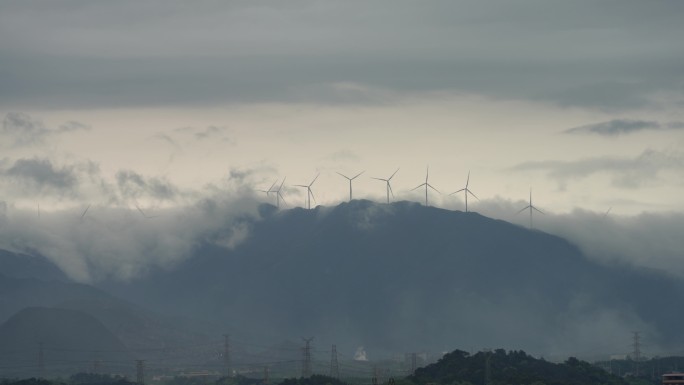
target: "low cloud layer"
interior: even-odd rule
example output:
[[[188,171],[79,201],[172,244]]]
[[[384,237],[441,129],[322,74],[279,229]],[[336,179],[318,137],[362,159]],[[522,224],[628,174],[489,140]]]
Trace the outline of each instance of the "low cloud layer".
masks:
[[[181,189],[162,178],[145,176],[130,170],[120,170],[112,181],[103,177],[96,166],[83,164],[57,166],[45,159],[20,159],[0,172],[0,182],[13,184],[17,194],[23,193],[39,202],[41,191],[58,192],[63,204],[46,208],[27,209],[3,202],[0,214],[0,248],[46,256],[77,281],[90,282],[105,279],[128,279],[142,275],[149,269],[170,267],[181,260],[191,257],[193,248],[205,242],[232,249],[249,236],[250,222],[259,218],[258,207],[261,202],[255,198],[252,185],[262,180],[256,178],[254,170],[232,169],[228,177],[216,184],[205,185],[191,191]]]
[[[228,197],[224,194],[208,196],[188,205],[171,208],[148,209],[144,212],[138,207],[120,207],[89,205],[85,211],[81,208],[44,212],[39,217],[34,210],[7,210],[0,219],[0,247],[21,252],[41,254],[50,259],[76,281],[90,282],[106,279],[125,280],[143,275],[150,269],[169,268],[176,263],[192,256],[193,248],[204,242],[228,248],[235,247],[249,235],[249,227],[243,220],[258,218],[258,202],[247,192],[236,192]]]
[[[684,213],[644,213],[637,215],[622,215],[612,212],[601,213],[578,209],[566,214],[556,214],[539,206],[546,214],[533,213],[533,225],[535,229],[563,237],[580,248],[588,256],[609,265],[617,263],[655,269],[684,278],[684,267],[680,264],[684,256],[684,240],[681,236],[681,230],[684,226]],[[479,202],[474,210],[484,215],[529,227],[529,212],[517,213],[529,203],[525,201],[516,201],[500,198]]]
[[[672,122],[664,124],[654,121],[617,119],[608,121],[571,128],[563,132],[567,134],[596,134],[596,135],[612,137],[646,131],[661,131],[680,130],[684,129],[684,122]]]

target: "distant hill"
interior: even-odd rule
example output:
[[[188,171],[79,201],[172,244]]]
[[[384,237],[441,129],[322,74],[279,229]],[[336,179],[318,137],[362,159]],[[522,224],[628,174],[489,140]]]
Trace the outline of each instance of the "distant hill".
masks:
[[[69,280],[63,272],[53,263],[43,256],[22,254],[0,249],[0,273],[8,277],[17,278],[32,278],[47,281],[67,281]]]
[[[19,278],[6,276],[0,271],[0,322],[3,322],[12,315],[25,307],[36,306],[42,306],[51,307],[65,301],[73,300],[96,299],[109,297],[109,295],[97,288],[87,285],[64,281],[43,280],[35,278]]]
[[[147,358],[163,358],[167,363],[197,361],[203,362],[208,357],[213,357],[220,344],[216,335],[202,333],[202,323],[195,322],[191,325],[184,319],[168,317],[137,306],[130,302],[113,297],[104,291],[89,285],[58,281],[45,281],[33,278],[12,278],[0,275],[0,322],[8,321],[17,313],[28,307],[57,308],[66,309],[89,315],[95,318],[127,348],[135,354]]]
[[[559,355],[589,352],[623,352],[633,330],[641,330],[653,347],[684,344],[684,332],[677,323],[681,311],[669,305],[684,302],[684,284],[660,272],[621,266],[605,266],[585,257],[576,247],[560,237],[471,213],[452,211],[406,202],[379,204],[367,201],[354,201],[336,206],[277,211],[273,206],[262,205],[262,220],[242,223],[249,229],[249,238],[233,249],[218,247],[212,238],[198,245],[193,256],[172,270],[160,270],[133,282],[109,282],[105,286],[120,295],[164,312],[203,318],[223,325],[224,330],[245,340],[264,344],[314,335],[316,346],[326,349],[334,342],[347,354],[364,345],[371,358],[380,354],[422,350],[443,351],[455,346],[503,346]]]
[[[45,369],[45,375],[72,373],[76,371],[89,370],[97,360],[104,361],[109,368],[132,367],[133,358],[128,352],[127,348],[98,320],[85,313],[68,309],[31,307],[17,313],[0,326],[0,354],[3,358],[3,370],[1,374],[6,377],[21,375],[38,375],[39,344],[42,344]]]
[[[598,385],[627,385],[626,381],[586,362],[571,358],[563,363],[553,363],[533,357],[521,351],[507,351],[499,349],[492,352],[481,352],[471,355],[466,352],[457,350],[446,355],[437,363],[419,369],[407,379],[416,384],[422,384],[431,383],[443,385],[457,384],[462,385],[470,385],[488,383],[493,385],[518,384],[575,385],[593,384]],[[484,382],[487,376],[489,381]]]

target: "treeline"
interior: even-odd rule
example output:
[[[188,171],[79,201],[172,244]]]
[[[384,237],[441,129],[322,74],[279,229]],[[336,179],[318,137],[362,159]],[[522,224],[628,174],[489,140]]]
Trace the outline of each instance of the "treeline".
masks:
[[[0,381],[0,385],[135,385],[135,382],[132,382],[121,376],[114,376],[106,374],[84,373],[79,373],[71,376],[67,379],[45,379],[33,378],[17,380],[5,379]]]
[[[103,374],[80,373],[71,376],[67,379],[42,379],[34,378],[17,380],[5,379],[0,381],[0,385],[135,385],[137,384],[123,377]],[[206,378],[200,377],[189,377],[179,376],[164,382],[165,385],[264,385],[264,380],[245,377],[244,376],[226,377],[211,381]],[[346,383],[335,378],[321,375],[314,375],[307,378],[297,378],[285,379],[278,383],[273,383],[273,385],[347,385]]]
[[[425,384],[432,383],[442,385],[477,385],[481,384],[496,385],[520,384],[535,385],[583,385],[590,384],[613,385],[627,385],[631,383],[625,379],[611,374],[602,369],[591,364],[571,357],[563,363],[554,363],[535,358],[522,351],[507,351],[500,349],[489,352],[479,352],[472,355],[464,351],[457,350],[446,355],[436,363],[416,370],[407,380],[414,384]]]

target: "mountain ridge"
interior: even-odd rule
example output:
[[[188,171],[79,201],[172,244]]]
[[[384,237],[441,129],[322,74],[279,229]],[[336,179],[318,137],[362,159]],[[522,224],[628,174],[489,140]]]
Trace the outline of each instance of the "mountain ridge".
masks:
[[[595,347],[597,338],[611,346],[629,337],[630,330],[646,330],[660,344],[684,339],[665,312],[649,305],[653,292],[640,293],[639,286],[653,286],[662,292],[658,296],[674,302],[684,298],[684,287],[680,281],[641,269],[605,266],[586,257],[575,245],[562,238],[470,212],[451,211],[407,202],[381,204],[361,200],[307,210],[299,208],[280,211],[269,205],[260,206],[261,220],[240,222],[250,233],[242,242],[232,248],[218,246],[210,239],[198,246],[193,256],[171,269],[157,271],[141,280],[109,286],[124,297],[134,294],[143,304],[169,312],[184,312],[220,322],[228,332],[264,338],[266,333],[281,339],[303,335],[317,335],[322,343],[345,341],[346,349],[361,345],[382,351],[409,349],[447,350],[454,346],[507,346],[549,353],[580,349],[585,342]]]

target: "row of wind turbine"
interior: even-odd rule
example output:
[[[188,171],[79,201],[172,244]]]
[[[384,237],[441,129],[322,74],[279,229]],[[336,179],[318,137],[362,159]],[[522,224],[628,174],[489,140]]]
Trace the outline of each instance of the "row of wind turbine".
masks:
[[[276,194],[276,205],[279,209],[281,198],[285,204],[285,200],[281,192],[286,178],[283,179],[278,188],[274,189],[277,183],[277,179],[267,190],[257,190],[263,192],[268,196],[272,193]],[[466,186],[448,195],[452,195],[463,192],[465,201],[465,212],[468,212],[468,197],[469,195],[478,200],[480,199],[469,189],[470,174],[470,170],[466,178]],[[429,188],[434,190],[435,192],[440,193],[436,188],[429,183],[429,166],[427,167],[425,182],[410,190],[411,192],[425,186],[425,205],[429,206],[428,194]],[[391,179],[398,173],[399,168],[387,178],[370,177],[373,179],[385,182],[386,188],[387,203],[390,204],[390,193],[394,199],[394,194],[391,185]],[[311,188],[321,174],[319,172],[315,177],[308,185],[296,185],[294,186],[308,189],[306,203],[307,209],[311,209],[311,199],[316,200]],[[530,213],[530,228],[533,228],[533,212],[536,211],[542,214],[545,214],[532,204],[532,192],[530,188],[529,204],[517,212],[516,215],[528,209]],[[353,200],[353,181],[366,172],[362,171],[352,177],[346,175],[339,172],[336,173],[349,181],[349,200]],[[145,217],[147,216],[138,208]]]
[[[276,206],[280,207],[279,203],[281,198],[284,202],[284,198],[281,193],[285,181],[285,177],[278,188],[279,189],[273,189],[277,183],[277,180],[273,182],[271,186],[267,189],[260,189],[256,191],[265,193],[269,197],[271,193],[276,193]],[[386,190],[387,203],[390,203],[390,194],[394,199],[394,195],[391,183],[392,178],[398,173],[399,168],[387,178],[371,177],[373,179],[385,182]],[[312,208],[310,204],[312,197],[315,203],[316,201],[315,197],[311,188],[320,175],[318,173],[315,178],[307,185],[300,184],[294,186],[308,189],[307,190],[307,196],[306,205],[308,209]],[[425,182],[412,189],[411,191],[415,190],[421,187],[425,186],[425,205],[429,205],[428,196],[428,187],[439,193],[437,189],[429,183],[429,166],[426,173]],[[349,200],[353,200],[353,181],[366,172],[362,171],[352,177],[346,175],[339,172],[335,172],[342,177],[348,180],[349,184]],[[448,195],[452,195],[465,190],[466,200],[466,212],[468,211],[467,200],[467,195],[470,194],[474,197],[479,200],[468,188],[470,172],[469,171],[465,189],[464,188]]]

